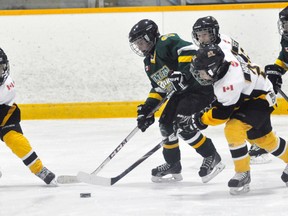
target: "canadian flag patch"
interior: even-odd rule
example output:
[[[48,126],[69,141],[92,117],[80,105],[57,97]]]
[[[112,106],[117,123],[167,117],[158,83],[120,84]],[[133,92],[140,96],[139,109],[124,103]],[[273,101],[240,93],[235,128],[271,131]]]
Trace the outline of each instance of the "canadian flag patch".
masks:
[[[224,86],[223,88],[223,92],[229,91],[233,91],[234,90],[233,85],[228,85],[230,86]]]

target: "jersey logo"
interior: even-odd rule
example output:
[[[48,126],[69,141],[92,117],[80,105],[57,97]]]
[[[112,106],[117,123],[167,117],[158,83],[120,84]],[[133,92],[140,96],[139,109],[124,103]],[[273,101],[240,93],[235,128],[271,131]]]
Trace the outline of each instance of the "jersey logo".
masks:
[[[288,52],[288,47],[284,47],[285,51]]]
[[[176,35],[172,33],[169,34],[164,35],[161,37],[161,41],[163,41],[167,40],[168,37],[172,37]]]
[[[168,78],[167,78],[170,71],[170,69],[165,65],[149,77],[158,85],[158,86],[168,92],[173,88],[171,83]]]
[[[223,88],[223,92],[232,91],[234,90],[233,85],[228,85],[230,86],[224,86]]]
[[[239,65],[237,62],[233,61],[231,61],[231,65],[234,67],[238,67]]]
[[[12,81],[9,85],[6,85],[7,89],[9,90],[15,87],[14,86],[13,82]]]

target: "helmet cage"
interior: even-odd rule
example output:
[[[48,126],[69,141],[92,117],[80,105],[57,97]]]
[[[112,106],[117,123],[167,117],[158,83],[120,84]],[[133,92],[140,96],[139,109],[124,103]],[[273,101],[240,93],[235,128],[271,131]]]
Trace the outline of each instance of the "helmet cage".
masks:
[[[129,41],[131,49],[138,55],[142,57],[146,56],[152,53],[152,51],[160,35],[157,24],[153,21],[148,19],[143,19],[133,26],[129,34]]]
[[[10,73],[10,69],[9,62],[6,55],[2,49],[0,47],[0,86],[5,82]]]
[[[218,76],[221,66],[221,65],[214,62],[206,67],[205,68],[197,67],[195,64],[194,66],[193,61],[190,66],[190,71],[195,79],[197,80],[200,85],[204,86],[211,85],[218,80]]]
[[[5,82],[10,73],[10,69],[8,61],[7,63],[1,64],[0,65],[0,86]]]
[[[150,53],[154,46],[155,42],[151,41],[148,35],[146,33],[145,35],[141,35],[136,38],[132,41],[129,42],[130,46],[131,49],[138,55],[142,57],[144,57],[148,55]]]
[[[222,70],[222,66],[224,66],[225,59],[225,55],[221,49],[217,44],[210,44],[208,45],[203,47],[197,50],[197,52],[196,56],[193,60],[190,67],[190,71],[194,78],[202,85],[210,85],[216,82],[219,78]]]
[[[278,22],[278,28],[279,34],[285,38],[287,41],[288,39],[288,20],[279,19]]]
[[[192,34],[192,38],[195,44],[199,46],[201,46],[199,45],[205,46],[212,43],[215,43],[218,37],[218,30],[216,28],[210,27],[204,27],[206,28],[201,28],[193,29]],[[201,41],[201,38],[199,38],[200,33],[201,34],[205,34],[205,33],[209,35],[209,40],[207,41]]]

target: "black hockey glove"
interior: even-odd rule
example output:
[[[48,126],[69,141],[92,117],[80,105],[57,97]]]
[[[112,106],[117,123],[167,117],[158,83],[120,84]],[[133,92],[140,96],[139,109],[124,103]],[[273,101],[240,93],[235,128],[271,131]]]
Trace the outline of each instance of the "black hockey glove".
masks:
[[[146,104],[142,104],[137,107],[137,115],[138,113],[137,120],[137,125],[139,129],[143,132],[145,132],[145,131],[149,126],[153,124],[155,120],[154,116],[154,112],[153,115],[150,117],[148,117],[149,114],[152,110],[154,108]]]
[[[271,82],[273,86],[274,91],[277,95],[278,91],[277,88],[281,88],[282,82],[282,76],[285,72],[285,70],[279,66],[274,64],[272,65],[266,65],[265,68],[265,72],[268,78]]]
[[[171,74],[169,74],[168,78],[172,85],[175,91],[181,91],[187,88],[187,84],[186,86],[184,75],[180,72],[178,71],[175,71],[171,72]]]
[[[186,116],[179,114],[178,114],[176,118],[176,122],[177,128],[185,132],[189,133],[194,132],[198,130],[203,130],[207,128],[208,127],[207,125],[202,123],[201,119],[202,113],[198,112],[190,116]]]

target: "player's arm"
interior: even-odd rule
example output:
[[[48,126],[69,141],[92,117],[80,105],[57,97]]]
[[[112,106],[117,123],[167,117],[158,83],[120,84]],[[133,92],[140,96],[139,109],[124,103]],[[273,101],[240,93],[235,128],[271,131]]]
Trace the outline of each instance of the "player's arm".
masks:
[[[203,124],[207,125],[211,125],[213,126],[222,124],[226,122],[227,121],[234,110],[235,109],[235,105],[225,106],[218,102],[215,102],[212,107],[208,111],[204,112],[200,118],[200,120]]]
[[[265,73],[272,84],[273,86],[274,91],[277,95],[278,89],[279,88],[281,88],[282,84],[282,75],[286,73],[285,72],[284,68],[283,68],[277,64],[272,64],[270,65],[266,65],[265,68]]]
[[[282,48],[277,59],[276,60],[274,64],[278,66],[284,70],[284,72],[288,70],[288,51],[287,49],[288,43],[287,41],[282,39],[281,42],[281,46]]]
[[[234,86],[233,90],[226,90],[225,94],[221,93],[222,90],[223,92],[223,88],[215,89],[214,90],[215,95],[217,96],[217,100],[211,104],[211,107],[200,112],[196,113],[191,116],[183,116],[177,115],[176,123],[177,127],[185,131],[190,132],[197,130],[201,130],[205,129],[209,125],[213,126],[223,124],[228,120],[235,109],[241,93],[241,88],[236,88],[236,85],[241,85],[240,81],[238,84],[234,83],[233,86]]]
[[[166,93],[157,92],[153,87],[150,91],[148,96],[144,104],[140,104],[137,108],[137,125],[139,129],[143,132],[151,125],[155,122],[154,112],[152,116],[148,116],[152,111],[163,99],[166,94]]]
[[[174,53],[175,57],[173,58],[177,59],[176,63],[177,61],[176,71],[170,74],[169,79],[173,86],[175,91],[181,91],[186,89],[190,79],[191,79],[192,75],[189,69],[190,69],[190,65],[192,61],[196,54],[196,48],[194,45],[188,44],[184,41],[180,40],[174,47]]]
[[[226,122],[228,120],[234,109],[234,106],[224,106],[219,103],[216,102],[211,108],[206,111],[202,111],[197,113],[195,113],[191,116],[189,116],[177,115],[175,126],[178,129],[188,132],[192,132],[198,130],[203,130],[207,128],[209,124],[210,125],[212,126],[219,125]]]

